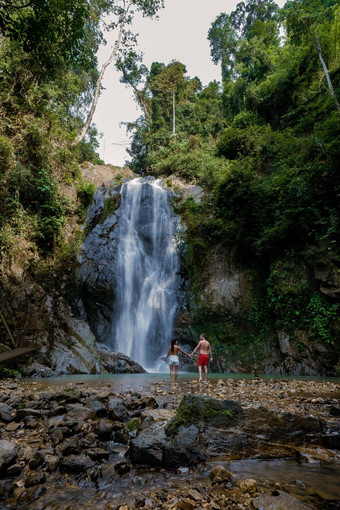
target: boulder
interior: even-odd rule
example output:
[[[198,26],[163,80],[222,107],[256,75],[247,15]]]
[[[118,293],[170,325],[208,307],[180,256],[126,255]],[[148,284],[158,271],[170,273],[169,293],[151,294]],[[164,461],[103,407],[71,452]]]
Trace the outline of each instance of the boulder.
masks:
[[[166,435],[165,430],[166,422],[158,422],[150,427],[140,432],[137,437],[130,441],[127,456],[133,464],[150,465],[156,467],[161,467],[178,468],[184,466],[193,466],[205,460],[205,456],[202,451],[195,447],[197,429],[193,427],[185,434],[182,443],[180,435],[176,436],[173,441]]]
[[[90,457],[83,455],[71,455],[62,459],[59,468],[61,472],[74,473],[80,473],[86,471],[91,468],[95,467],[95,462],[90,459]]]
[[[6,423],[8,423],[12,421],[13,420],[16,413],[16,411],[10,406],[4,403],[0,403],[0,420]]]
[[[18,448],[15,443],[5,440],[0,440],[0,473],[16,460],[18,452]]]

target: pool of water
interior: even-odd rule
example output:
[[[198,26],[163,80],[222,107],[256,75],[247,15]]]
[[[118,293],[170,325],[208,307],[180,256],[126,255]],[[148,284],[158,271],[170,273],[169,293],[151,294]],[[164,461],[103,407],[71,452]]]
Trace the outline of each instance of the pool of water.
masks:
[[[252,478],[257,480],[260,486],[274,485],[278,482],[283,490],[304,501],[319,506],[324,502],[331,501],[338,501],[340,506],[340,463],[336,462],[328,464],[322,463],[299,463],[293,460],[281,459],[277,460],[241,460],[229,462],[226,467],[236,475],[236,478]]]
[[[90,375],[86,374],[61,376],[53,378],[36,378],[28,380],[50,385],[62,385],[74,382],[75,383],[108,383],[113,384],[122,390],[128,387],[132,387],[135,389],[144,388],[155,382],[169,382],[169,372],[161,373],[125,374],[102,374]],[[274,375],[260,375],[259,379],[267,380],[271,379],[278,380],[290,380],[330,382],[340,383],[340,377],[328,377],[302,376]],[[233,379],[240,380],[254,379],[254,374],[236,373],[211,373],[208,378],[211,383],[215,383],[219,380]],[[198,376],[196,373],[182,372],[178,374],[178,382],[183,383],[197,380]]]

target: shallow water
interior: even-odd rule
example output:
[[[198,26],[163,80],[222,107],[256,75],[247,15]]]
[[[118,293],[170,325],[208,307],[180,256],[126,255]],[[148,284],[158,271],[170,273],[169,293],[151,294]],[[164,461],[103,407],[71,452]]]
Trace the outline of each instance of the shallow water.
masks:
[[[74,383],[83,383],[96,385],[99,383],[110,383],[111,386],[115,386],[118,391],[130,388],[135,390],[147,388],[150,384],[160,382],[169,382],[169,373],[144,373],[142,374],[102,374],[90,375],[86,374],[76,375],[67,375],[54,378],[41,378],[27,379],[27,381],[35,382],[43,387],[48,386],[56,386]],[[259,380],[289,380],[314,381],[340,383],[340,377],[328,377],[273,375],[259,375]],[[208,378],[209,382],[213,384],[220,380],[232,379],[241,380],[254,379],[254,374],[236,373],[211,373]],[[194,373],[183,372],[178,374],[178,382],[182,387],[187,382],[198,380],[198,375]]]
[[[315,463],[311,464],[303,463],[299,463],[293,460],[288,460],[280,459],[267,461],[263,460],[242,460],[229,462],[226,467],[235,474],[237,478],[253,478],[260,482],[259,485],[269,485],[278,482],[283,490],[304,501],[316,505],[328,501],[337,501],[340,503],[340,462],[328,464]]]

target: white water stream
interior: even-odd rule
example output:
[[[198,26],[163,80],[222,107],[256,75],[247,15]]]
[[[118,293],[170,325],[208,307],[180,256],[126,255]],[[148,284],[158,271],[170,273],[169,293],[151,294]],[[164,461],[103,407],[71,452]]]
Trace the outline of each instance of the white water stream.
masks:
[[[171,209],[169,202],[170,192],[161,186],[160,181],[150,178],[137,178],[122,184],[121,201],[117,231],[118,242],[117,247],[117,270],[116,307],[113,318],[110,342],[115,350],[124,353],[142,365],[146,370],[157,371],[165,367],[162,358],[167,351],[172,338],[180,281],[179,271],[180,265],[175,238],[178,227],[178,219]]]

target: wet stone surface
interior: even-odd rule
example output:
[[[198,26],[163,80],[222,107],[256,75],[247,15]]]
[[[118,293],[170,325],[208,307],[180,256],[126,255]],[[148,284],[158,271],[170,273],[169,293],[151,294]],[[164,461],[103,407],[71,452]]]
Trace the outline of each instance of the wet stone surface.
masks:
[[[340,493],[309,487],[305,483],[283,484],[280,474],[261,476],[261,469],[254,475],[230,468],[235,461],[270,462],[282,459],[300,462],[301,471],[311,466],[327,466],[335,471],[340,464],[339,438],[340,432],[338,411],[340,392],[340,384],[324,381],[223,379],[198,385],[195,379],[172,385],[167,381],[151,382],[142,388],[118,387],[111,382],[61,383],[0,381],[0,507],[5,510],[20,509],[60,509],[87,508],[127,510],[141,508],[194,509],[297,509],[318,508],[333,510],[340,507]]]

